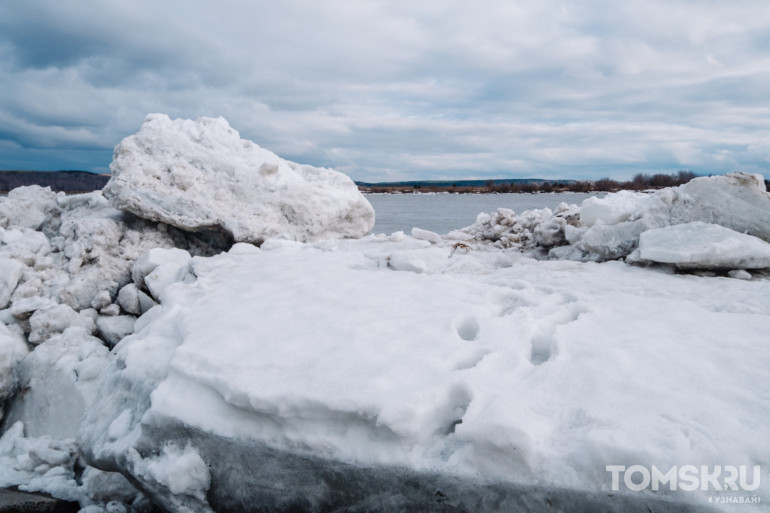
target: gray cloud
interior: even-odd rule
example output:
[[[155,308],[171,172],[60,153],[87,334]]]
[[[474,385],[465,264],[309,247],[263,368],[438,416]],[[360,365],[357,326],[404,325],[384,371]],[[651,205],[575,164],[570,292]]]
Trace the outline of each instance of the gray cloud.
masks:
[[[614,176],[622,179],[640,171],[672,171],[687,168],[706,173],[741,169],[765,173],[770,159],[770,100],[766,85],[770,76],[770,5],[760,0],[712,1],[545,1],[417,2],[375,0],[182,2],[121,2],[32,0],[0,4],[0,168],[80,168],[106,171],[114,144],[137,130],[147,112],[164,112],[174,117],[223,116],[244,136],[292,160],[337,168],[361,180],[461,177],[545,176],[557,178]]]

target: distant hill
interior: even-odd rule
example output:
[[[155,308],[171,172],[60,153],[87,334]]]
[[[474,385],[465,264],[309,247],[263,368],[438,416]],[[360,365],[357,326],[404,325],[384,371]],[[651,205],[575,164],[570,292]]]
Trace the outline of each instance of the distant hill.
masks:
[[[82,193],[102,189],[110,178],[110,174],[99,174],[83,171],[72,170],[56,171],[34,171],[0,170],[0,192],[5,193],[20,186],[37,185],[50,188],[55,191],[61,191],[69,193]]]

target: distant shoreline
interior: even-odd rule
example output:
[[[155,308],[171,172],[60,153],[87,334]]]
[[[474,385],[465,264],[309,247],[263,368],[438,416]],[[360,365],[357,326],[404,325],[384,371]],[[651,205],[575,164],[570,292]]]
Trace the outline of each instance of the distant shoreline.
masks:
[[[100,174],[83,171],[47,171],[1,170],[0,175],[0,193],[7,193],[11,190],[23,186],[38,185],[44,187],[49,187],[55,191],[75,194],[89,192],[102,189],[109,180],[110,174]]]
[[[616,192],[620,190],[632,190],[639,191],[671,187],[681,185],[699,176],[689,171],[680,171],[675,174],[657,174],[651,175],[640,173],[629,181],[621,182],[607,178],[596,180],[558,180],[536,179],[499,179],[443,181],[423,181],[372,183],[356,182],[361,192],[368,193],[401,194],[418,193],[484,194],[505,193],[548,193],[569,192],[578,193],[601,192]]]
[[[616,192],[620,190],[644,191],[681,185],[698,176],[690,171],[680,171],[675,174],[638,174],[628,181],[621,182],[607,178],[596,180],[554,180],[533,178],[529,179],[503,179],[436,181],[409,181],[372,183],[356,181],[356,185],[362,193],[383,194],[447,193],[452,194],[488,194],[505,193]],[[49,187],[54,191],[72,194],[89,192],[102,189],[109,180],[110,174],[75,170],[53,171],[0,170],[0,194],[4,194],[17,187],[35,185]],[[765,180],[766,187],[770,190],[770,182]]]

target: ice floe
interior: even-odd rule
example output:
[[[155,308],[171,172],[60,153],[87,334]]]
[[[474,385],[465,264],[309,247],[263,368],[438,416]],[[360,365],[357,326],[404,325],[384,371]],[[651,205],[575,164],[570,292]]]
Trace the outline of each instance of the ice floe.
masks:
[[[374,211],[350,178],[333,170],[297,164],[283,159],[250,141],[241,139],[223,118],[200,118],[196,120],[172,120],[160,113],[148,116],[140,131],[124,140],[117,146],[111,167],[112,177],[103,190],[114,207],[146,219],[163,222],[186,230],[219,229],[228,233],[235,241],[260,242],[269,237],[284,236],[306,242],[323,238],[361,237],[373,229]]]

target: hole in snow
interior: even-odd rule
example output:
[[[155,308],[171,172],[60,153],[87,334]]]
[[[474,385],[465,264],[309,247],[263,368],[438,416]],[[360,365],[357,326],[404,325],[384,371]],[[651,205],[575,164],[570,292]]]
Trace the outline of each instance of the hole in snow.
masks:
[[[447,434],[451,434],[456,432],[455,431],[457,425],[462,423],[462,419],[458,419],[451,424],[448,430]]]
[[[551,359],[555,345],[555,341],[552,333],[539,335],[532,338],[531,343],[531,351],[530,360],[533,365],[539,365]]]
[[[479,323],[475,315],[470,314],[460,318],[455,321],[455,328],[459,337],[464,340],[469,341],[475,340],[478,336],[480,329]]]
[[[469,355],[465,358],[460,359],[455,366],[454,370],[458,371],[472,369],[482,361],[486,356],[490,352],[486,351],[480,351]]]
[[[457,384],[452,389],[449,394],[447,406],[452,419],[443,431],[447,435],[455,432],[456,426],[462,423],[462,419],[468,408],[473,397],[467,387],[461,384]]]

